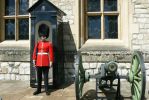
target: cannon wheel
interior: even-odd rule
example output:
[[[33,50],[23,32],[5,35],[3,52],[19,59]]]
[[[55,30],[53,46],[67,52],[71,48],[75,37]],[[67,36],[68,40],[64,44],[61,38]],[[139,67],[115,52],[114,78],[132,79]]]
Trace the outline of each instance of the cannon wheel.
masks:
[[[76,60],[75,73],[75,88],[76,96],[76,100],[80,100],[82,96],[83,87],[85,82],[85,70],[83,68],[82,63],[82,59],[81,55],[78,55]]]
[[[145,90],[146,84],[146,80],[145,67],[143,57],[140,51],[135,51],[132,57],[131,66],[130,71],[128,75],[128,80],[131,84],[131,88],[132,98],[134,100],[144,100]]]

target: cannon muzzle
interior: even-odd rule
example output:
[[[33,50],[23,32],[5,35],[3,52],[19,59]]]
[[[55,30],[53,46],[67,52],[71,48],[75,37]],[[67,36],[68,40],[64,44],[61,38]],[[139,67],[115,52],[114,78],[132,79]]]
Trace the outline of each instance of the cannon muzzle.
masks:
[[[111,73],[115,73],[117,70],[118,66],[116,62],[112,61],[110,61],[110,62],[106,64],[105,68],[107,72]]]

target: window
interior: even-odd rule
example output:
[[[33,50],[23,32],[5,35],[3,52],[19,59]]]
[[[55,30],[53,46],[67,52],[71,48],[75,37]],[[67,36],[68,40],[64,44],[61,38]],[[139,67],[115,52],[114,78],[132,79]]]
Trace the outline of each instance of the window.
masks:
[[[29,6],[29,0],[5,0],[5,4],[3,17],[4,27],[5,28],[4,33],[4,40],[28,40],[29,38],[29,15],[27,11],[27,10]]]
[[[117,4],[118,6],[117,0],[87,0],[85,13],[86,23],[86,27],[87,39],[102,39],[100,40],[109,39],[118,39],[118,19],[119,15],[118,8]]]

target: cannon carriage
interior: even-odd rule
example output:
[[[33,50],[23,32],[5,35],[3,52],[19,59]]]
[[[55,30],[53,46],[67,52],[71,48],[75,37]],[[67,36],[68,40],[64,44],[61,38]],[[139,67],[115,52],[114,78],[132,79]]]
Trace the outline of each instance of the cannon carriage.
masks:
[[[81,52],[78,52],[78,53],[75,59],[75,84],[76,100],[81,100],[81,99],[83,95],[83,88],[84,84],[90,80],[92,78],[96,79],[96,100],[101,99],[99,95],[98,97],[98,90],[102,88],[111,88],[114,86],[118,87],[117,88],[115,100],[121,100],[120,80],[121,79],[125,79],[131,84],[131,88],[130,88],[132,96],[132,100],[144,100],[145,91],[146,81],[146,77],[144,61],[142,54],[140,51],[134,51],[133,55],[132,56],[130,69],[127,74],[128,75],[124,76],[119,75],[118,70],[117,72],[118,66],[118,62],[114,61],[110,61],[104,64],[101,64],[100,68],[98,69],[98,73],[94,75],[90,75],[83,67],[82,62],[82,57]],[[114,80],[117,80],[117,83],[113,83]]]

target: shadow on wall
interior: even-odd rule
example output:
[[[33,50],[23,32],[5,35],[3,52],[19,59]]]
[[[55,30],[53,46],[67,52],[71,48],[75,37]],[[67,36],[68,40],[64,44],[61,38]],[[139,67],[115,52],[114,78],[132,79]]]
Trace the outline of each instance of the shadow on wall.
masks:
[[[72,33],[72,32],[69,22],[63,22],[63,36],[64,52],[64,64],[65,78],[65,82],[68,83],[73,83],[75,78],[75,74],[74,61],[74,56],[75,56],[77,52],[75,38],[77,38],[75,34],[78,34],[76,33]]]

